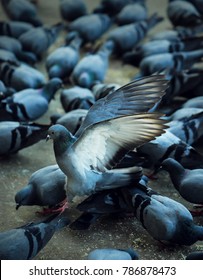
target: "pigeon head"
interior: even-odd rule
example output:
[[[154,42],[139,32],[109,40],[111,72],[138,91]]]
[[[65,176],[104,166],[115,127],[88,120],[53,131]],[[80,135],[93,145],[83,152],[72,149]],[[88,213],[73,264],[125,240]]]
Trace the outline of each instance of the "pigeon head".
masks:
[[[75,138],[63,125],[57,124],[55,125],[54,125],[49,128],[46,140],[52,139],[54,143],[54,149],[55,153],[57,156],[63,153],[67,150],[69,146],[71,146],[74,141],[75,141]]]
[[[181,164],[174,159],[172,158],[168,158],[164,160],[161,165],[160,169],[165,170],[169,172],[173,172],[176,171],[180,172],[185,170],[184,169]]]
[[[94,80],[94,75],[92,73],[88,72],[82,72],[79,77],[78,79],[78,83],[81,87],[90,88],[91,88],[92,84],[93,86]]]
[[[15,198],[16,205],[16,209],[17,211],[19,207],[23,205],[33,205],[33,202],[35,199],[32,187],[29,185],[26,186],[18,192],[16,193]]]

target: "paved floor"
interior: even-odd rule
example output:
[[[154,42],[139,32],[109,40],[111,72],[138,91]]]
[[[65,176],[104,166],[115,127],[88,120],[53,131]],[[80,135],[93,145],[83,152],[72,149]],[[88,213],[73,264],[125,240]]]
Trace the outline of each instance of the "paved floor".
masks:
[[[35,259],[85,259],[89,251],[95,248],[108,247],[124,248],[133,247],[139,254],[141,259],[183,259],[188,252],[203,247],[203,242],[198,242],[194,245],[189,247],[179,246],[165,247],[160,243],[151,238],[148,234],[134,218],[128,217],[123,218],[119,217],[115,218],[106,217],[99,221],[86,231],[74,231],[66,228],[57,233],[48,244],[38,255]],[[21,207],[17,212],[15,209],[14,194],[26,184],[31,174],[40,168],[55,163],[51,142],[42,141],[37,144],[29,148],[24,149],[14,156],[0,160],[1,167],[0,170],[1,186],[0,199],[0,231],[5,230],[19,226],[31,221],[40,219],[34,214],[38,207]],[[136,73],[137,69],[126,65],[124,67],[119,60],[111,59],[109,70],[106,77],[106,82],[115,82],[122,85],[128,82],[132,76]],[[48,25],[60,21],[58,6],[58,0],[43,1],[39,0],[39,14]],[[167,173],[161,173],[157,181],[151,183],[152,187],[157,190],[162,194],[173,198],[181,202],[186,205],[186,202],[182,200],[176,192],[168,179]],[[149,15],[156,11],[161,15],[165,16],[166,0],[148,0]],[[49,123],[49,116],[54,112],[63,112],[62,108],[59,102],[59,94],[56,100],[52,101],[48,113],[38,121],[45,123]],[[149,32],[148,36],[158,31],[170,27],[169,21],[165,20]],[[79,212],[75,210],[73,205],[71,209],[67,211],[67,215],[74,217],[78,216]],[[54,46],[50,47],[48,54],[63,42],[63,38],[60,36]],[[100,1],[94,1],[88,0],[87,2],[91,10]],[[45,73],[44,63],[43,61],[36,66]],[[1,9],[0,12],[1,19],[6,18]],[[197,223],[203,223],[203,218],[198,218]]]

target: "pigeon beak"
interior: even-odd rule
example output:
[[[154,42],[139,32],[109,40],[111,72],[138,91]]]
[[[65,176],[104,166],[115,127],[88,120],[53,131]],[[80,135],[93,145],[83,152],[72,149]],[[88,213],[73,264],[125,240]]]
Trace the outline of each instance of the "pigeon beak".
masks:
[[[46,139],[46,143],[49,139],[50,141],[51,136],[50,138],[50,135],[47,135]]]
[[[21,205],[19,204],[16,205],[16,210],[18,210]]]

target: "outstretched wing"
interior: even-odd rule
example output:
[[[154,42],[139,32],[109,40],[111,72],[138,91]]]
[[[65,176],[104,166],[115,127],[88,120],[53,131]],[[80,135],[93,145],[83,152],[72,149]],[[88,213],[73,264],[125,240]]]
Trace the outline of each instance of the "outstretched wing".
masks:
[[[165,121],[159,118],[163,115],[155,113],[147,113],[143,114],[138,114],[116,118],[93,124],[84,130],[83,134],[78,139],[72,146],[74,152],[86,169],[91,169],[103,172],[114,167],[124,156],[129,151],[151,140],[160,135],[164,132],[165,124],[164,126]]]
[[[98,122],[127,115],[132,115],[134,114],[146,112],[154,106],[161,98],[165,93],[168,86],[168,81],[166,80],[164,75],[153,75],[132,82],[126,85],[111,93],[105,97],[98,100],[89,110],[81,126],[74,136],[79,137],[86,127],[95,123]]]

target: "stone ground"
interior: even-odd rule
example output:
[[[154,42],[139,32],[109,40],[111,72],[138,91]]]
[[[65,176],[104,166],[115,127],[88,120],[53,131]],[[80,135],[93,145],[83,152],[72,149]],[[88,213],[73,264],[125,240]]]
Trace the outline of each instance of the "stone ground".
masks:
[[[191,247],[177,246],[167,247],[156,241],[146,232],[135,218],[127,217],[113,217],[115,218],[106,217],[101,219],[85,231],[76,231],[66,228],[56,233],[52,239],[44,249],[37,255],[35,259],[85,259],[89,251],[98,248],[108,247],[123,248],[133,247],[140,254],[140,259],[157,260],[183,259],[190,251],[203,248],[203,242],[198,242]],[[53,154],[52,143],[42,141],[37,144],[21,151],[16,155],[0,160],[1,167],[0,170],[1,186],[0,201],[0,231],[2,231],[17,227],[31,221],[36,221],[40,219],[34,212],[41,209],[38,207],[21,207],[17,212],[15,209],[14,194],[26,184],[31,174],[40,168],[55,163],[55,159]],[[136,68],[130,66],[124,65],[118,60],[111,59],[110,65],[105,82],[115,82],[122,85],[130,81],[131,77],[137,72]],[[58,0],[42,1],[38,1],[39,14],[43,18],[45,23],[50,24],[60,21],[60,17],[58,7]],[[177,193],[171,184],[167,174],[163,172],[159,176],[158,180],[150,184],[153,188],[162,194],[170,197],[190,207]],[[164,17],[167,0],[147,0],[147,4],[149,9],[149,14],[156,12]],[[49,112],[37,122],[45,123],[49,123],[49,116],[55,112],[64,112],[59,101],[59,92],[57,98],[51,102]],[[148,36],[166,28],[170,28],[170,23],[165,20],[148,33]],[[79,216],[80,213],[73,206],[67,211],[67,215],[73,218]],[[62,35],[48,51],[49,53],[63,42]],[[96,6],[99,1],[90,1],[85,1],[89,6],[89,11]],[[44,66],[44,60],[36,66],[46,74]],[[196,219],[196,223],[203,224],[203,217]],[[1,8],[0,13],[1,19],[6,19]]]

